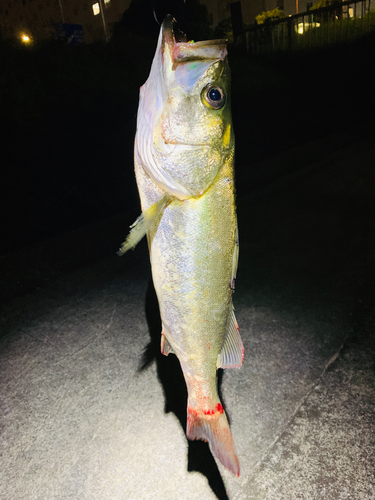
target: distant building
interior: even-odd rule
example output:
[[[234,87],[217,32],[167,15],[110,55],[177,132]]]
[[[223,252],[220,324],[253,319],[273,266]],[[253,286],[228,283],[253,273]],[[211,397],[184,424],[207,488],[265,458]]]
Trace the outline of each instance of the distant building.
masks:
[[[106,40],[106,34],[110,36],[112,26],[115,22],[119,21],[123,13],[129,6],[131,0],[3,0],[0,4],[0,25],[3,38],[21,37],[23,32],[37,40],[49,38],[55,34],[54,27],[55,23],[77,24],[83,27],[85,43],[89,43],[98,40]]]
[[[121,19],[123,13],[129,6],[132,0],[2,0],[0,7],[0,33],[4,38],[19,37],[23,34],[30,36],[37,40],[49,38],[55,34],[54,24],[61,23],[83,26],[84,39],[87,44],[96,40],[104,40],[110,38],[113,24]],[[286,15],[295,14],[297,9],[301,12],[306,10],[307,0],[240,0],[243,21],[244,25],[253,24],[257,15],[263,11],[272,10],[277,7],[284,11]],[[230,4],[234,2],[223,0],[201,0],[202,4],[206,6],[211,20],[211,27],[215,27],[220,21],[229,18],[231,10]]]
[[[277,8],[285,12],[286,16],[296,14],[298,8],[298,12],[302,12],[306,11],[309,0],[240,0],[242,14],[243,24],[246,25],[254,24],[256,16],[262,12],[276,9]],[[226,0],[201,0],[201,3],[205,5],[212,18],[212,26],[215,26],[222,20],[230,17],[230,4],[237,0],[228,1]],[[317,0],[313,0],[315,4]]]

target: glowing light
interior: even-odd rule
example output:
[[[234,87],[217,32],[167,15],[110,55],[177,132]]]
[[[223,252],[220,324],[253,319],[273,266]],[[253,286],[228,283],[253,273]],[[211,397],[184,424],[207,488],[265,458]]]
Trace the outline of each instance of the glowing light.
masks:
[[[32,43],[30,42],[32,41],[30,37],[30,36],[26,35],[28,34],[21,34],[20,37],[21,37],[21,41],[26,44]]]
[[[295,26],[295,30],[298,34],[302,34],[312,28],[315,28],[320,27],[320,23],[311,22],[309,23],[302,23],[304,22],[300,23]]]
[[[96,3],[92,5],[92,7],[94,15],[98,15],[100,12],[100,7],[99,3]]]

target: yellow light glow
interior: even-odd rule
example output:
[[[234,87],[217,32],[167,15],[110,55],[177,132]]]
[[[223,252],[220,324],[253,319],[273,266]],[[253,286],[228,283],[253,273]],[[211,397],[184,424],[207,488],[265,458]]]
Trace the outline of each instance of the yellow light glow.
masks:
[[[31,43],[31,38],[26,34],[21,34],[21,41],[26,44],[27,44]]]
[[[92,7],[94,15],[98,15],[100,12],[100,7],[99,3],[96,3],[92,5]]]
[[[316,28],[320,27],[320,23],[310,22],[308,23],[299,23],[299,24],[295,26],[295,30],[297,33],[302,35],[303,34],[307,31],[312,28]]]

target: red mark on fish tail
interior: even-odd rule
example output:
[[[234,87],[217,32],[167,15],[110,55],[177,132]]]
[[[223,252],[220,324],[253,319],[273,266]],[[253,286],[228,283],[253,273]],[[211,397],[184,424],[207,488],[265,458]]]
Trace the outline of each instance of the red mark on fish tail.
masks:
[[[216,411],[220,413],[221,414],[225,413],[224,412],[223,406],[219,403],[216,406]]]
[[[218,403],[215,408],[216,409],[209,409],[201,411],[201,414],[208,416],[211,415],[215,415],[215,413],[223,414],[224,412],[223,406],[219,403]],[[200,412],[190,407],[188,407],[188,413],[189,413],[197,417],[198,417]]]
[[[188,406],[188,412],[194,415],[194,416],[198,416],[198,412],[192,408]]]
[[[215,414],[215,410],[204,410],[204,415],[213,415]]]

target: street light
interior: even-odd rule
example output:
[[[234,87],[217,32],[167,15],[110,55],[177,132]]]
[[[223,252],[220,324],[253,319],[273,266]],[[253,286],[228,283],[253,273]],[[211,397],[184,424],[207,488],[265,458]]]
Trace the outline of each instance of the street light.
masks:
[[[108,41],[108,32],[106,23],[105,19],[104,10],[104,5],[103,0],[99,0],[101,13],[102,15],[103,26],[106,40],[107,43]]]
[[[26,45],[31,44],[32,40],[30,36],[25,33],[21,33],[20,36],[21,42],[25,44]]]
[[[92,5],[93,12],[95,16],[101,13],[105,37],[107,42],[108,42],[108,32],[105,17],[104,13],[104,9],[103,0],[98,0],[98,2]]]
[[[62,4],[62,0],[59,0],[59,4],[61,12],[62,22],[63,23],[65,23],[63,9]]]

